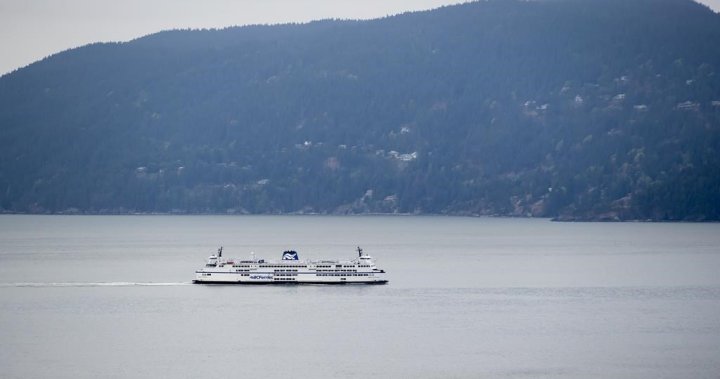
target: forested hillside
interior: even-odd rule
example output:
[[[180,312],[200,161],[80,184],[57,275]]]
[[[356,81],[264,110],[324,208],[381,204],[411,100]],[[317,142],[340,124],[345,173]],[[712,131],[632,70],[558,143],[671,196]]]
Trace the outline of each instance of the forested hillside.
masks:
[[[219,30],[169,30],[124,43],[96,44],[62,52],[0,78],[0,212],[59,213],[171,212],[176,213],[420,213],[534,216],[580,219],[720,220],[720,15],[689,0],[553,0],[545,1],[484,1],[366,21],[321,21],[304,24],[238,27]]]

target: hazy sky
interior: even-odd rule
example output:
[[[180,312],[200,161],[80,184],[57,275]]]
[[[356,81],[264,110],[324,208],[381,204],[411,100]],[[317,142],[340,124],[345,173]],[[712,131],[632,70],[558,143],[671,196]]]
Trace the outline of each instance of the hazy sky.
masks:
[[[380,17],[412,10],[430,9],[443,5],[464,2],[457,0],[132,0],[0,0],[0,75],[29,64],[44,57],[60,51],[98,41],[125,41],[162,30],[181,28],[206,28],[265,23],[300,22],[326,18],[361,19]],[[716,11],[720,10],[720,0],[701,0]]]

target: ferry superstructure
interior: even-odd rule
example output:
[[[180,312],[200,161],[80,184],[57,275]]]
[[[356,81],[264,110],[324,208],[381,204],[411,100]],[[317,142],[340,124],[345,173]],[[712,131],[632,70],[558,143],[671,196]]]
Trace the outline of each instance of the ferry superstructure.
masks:
[[[204,284],[357,284],[384,284],[388,282],[385,271],[377,268],[373,258],[363,252],[361,248],[357,247],[358,257],[352,260],[345,261],[333,260],[310,260],[300,261],[297,252],[291,250],[283,252],[282,261],[270,261],[263,259],[257,259],[253,252],[250,260],[227,259],[222,257],[222,246],[217,252],[209,257],[205,266],[195,272],[193,283]]]

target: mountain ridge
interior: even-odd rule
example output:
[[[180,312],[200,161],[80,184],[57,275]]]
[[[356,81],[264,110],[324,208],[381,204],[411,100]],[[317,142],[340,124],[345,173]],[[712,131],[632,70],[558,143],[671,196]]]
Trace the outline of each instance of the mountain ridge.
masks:
[[[712,42],[720,39],[720,16],[690,0],[628,1],[559,0],[542,2],[491,1],[458,5],[371,20],[353,21],[324,20],[303,24],[236,27],[218,30],[160,32],[125,43],[94,44],[58,54],[0,78],[0,211],[39,213],[425,213],[556,217],[566,219],[720,220],[720,74],[720,51]]]

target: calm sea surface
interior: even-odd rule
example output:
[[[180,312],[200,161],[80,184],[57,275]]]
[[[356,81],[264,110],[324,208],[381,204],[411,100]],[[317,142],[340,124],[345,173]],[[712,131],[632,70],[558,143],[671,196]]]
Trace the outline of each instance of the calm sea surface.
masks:
[[[60,378],[341,377],[364,378],[720,378],[720,224],[630,223],[554,223],[546,220],[437,217],[211,216],[0,216],[0,378]],[[206,286],[189,284],[197,267],[221,244],[227,256],[245,258],[252,250],[260,257],[279,259],[283,250],[296,249],[302,259],[353,258],[359,244],[390,274],[388,286]]]

